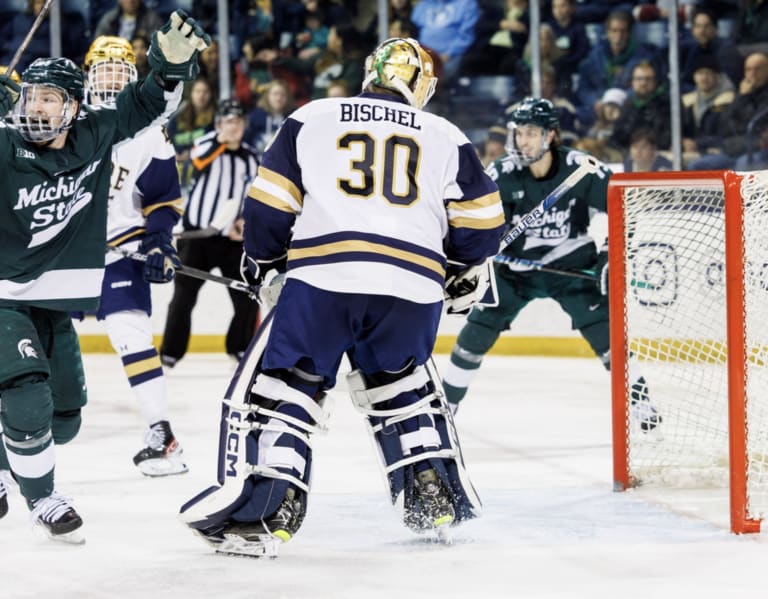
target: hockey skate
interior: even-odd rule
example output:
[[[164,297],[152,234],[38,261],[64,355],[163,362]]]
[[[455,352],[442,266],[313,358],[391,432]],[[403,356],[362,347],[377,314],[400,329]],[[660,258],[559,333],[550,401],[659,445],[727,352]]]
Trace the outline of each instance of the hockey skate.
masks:
[[[236,555],[252,557],[276,557],[279,545],[288,542],[300,528],[306,513],[306,496],[293,488],[288,488],[285,497],[273,515],[258,522],[232,522],[225,527],[223,531],[224,540],[217,546],[216,553],[224,555]]]
[[[424,471],[417,473],[413,489],[405,494],[404,505],[404,522],[408,528],[418,533],[434,530],[439,541],[450,542],[448,530],[455,519],[454,506],[448,491],[433,469],[429,469]]]
[[[83,524],[82,519],[71,504],[69,499],[54,492],[49,496],[34,501],[32,505],[31,518],[34,526],[40,529],[49,539],[72,544],[84,544],[85,540],[81,533],[80,528]]]
[[[646,433],[655,430],[662,422],[662,418],[655,407],[651,403],[649,395],[648,386],[643,376],[641,376],[631,385],[630,402],[630,420],[633,426],[638,427],[642,432]]]
[[[6,470],[0,470],[0,518],[3,518],[8,512],[8,493],[11,481],[12,481],[10,471]]]
[[[145,447],[134,456],[133,462],[145,476],[158,477],[185,473],[189,470],[182,457],[182,449],[172,432],[168,421],[160,421],[150,426],[145,436]]]

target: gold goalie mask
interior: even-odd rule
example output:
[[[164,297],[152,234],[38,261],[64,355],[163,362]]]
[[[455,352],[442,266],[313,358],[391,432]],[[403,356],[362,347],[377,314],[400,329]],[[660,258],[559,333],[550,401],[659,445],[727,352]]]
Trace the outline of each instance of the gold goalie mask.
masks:
[[[126,39],[115,36],[99,36],[94,40],[85,56],[84,66],[87,72],[87,81],[88,99],[91,104],[98,105],[113,103],[121,90],[129,83],[137,80],[136,59],[131,45]]]
[[[432,59],[416,40],[409,38],[391,38],[381,43],[365,61],[365,78],[362,86],[363,90],[370,84],[395,91],[403,95],[410,105],[421,109],[426,105],[434,93],[437,82],[434,72],[434,64]]]

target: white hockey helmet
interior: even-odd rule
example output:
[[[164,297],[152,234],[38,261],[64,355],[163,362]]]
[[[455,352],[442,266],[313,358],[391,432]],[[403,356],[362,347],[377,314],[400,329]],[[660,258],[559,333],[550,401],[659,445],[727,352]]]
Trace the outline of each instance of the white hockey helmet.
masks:
[[[378,46],[365,61],[365,76],[362,87],[363,91],[371,84],[400,93],[412,107],[422,108],[428,103],[435,91],[437,80],[434,74],[434,64],[430,55],[413,38],[390,38]]]

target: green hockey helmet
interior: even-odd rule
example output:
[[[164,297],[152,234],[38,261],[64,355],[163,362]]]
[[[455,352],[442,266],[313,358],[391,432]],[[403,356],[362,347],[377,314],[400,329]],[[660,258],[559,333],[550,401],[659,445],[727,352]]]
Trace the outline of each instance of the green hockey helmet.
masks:
[[[20,98],[16,104],[12,117],[14,126],[26,140],[37,143],[50,142],[72,126],[84,96],[84,75],[78,66],[67,58],[41,58],[32,62],[22,75]]]
[[[22,83],[51,85],[61,88],[72,98],[81,101],[84,97],[84,76],[80,68],[70,59],[61,57],[59,58],[39,58],[32,62],[22,75]]]
[[[505,149],[521,166],[527,166],[537,161],[548,151],[550,146],[548,132],[553,131],[558,132],[560,127],[557,110],[550,100],[528,97],[523,100],[512,110],[507,123],[508,134]],[[544,133],[541,146],[534,152],[524,152],[518,147],[516,139],[516,130],[525,125],[541,128]]]
[[[539,99],[531,97],[526,97],[512,112],[509,120],[519,126],[525,124],[538,126],[547,130],[556,130],[560,128],[557,110],[551,101],[544,99]]]

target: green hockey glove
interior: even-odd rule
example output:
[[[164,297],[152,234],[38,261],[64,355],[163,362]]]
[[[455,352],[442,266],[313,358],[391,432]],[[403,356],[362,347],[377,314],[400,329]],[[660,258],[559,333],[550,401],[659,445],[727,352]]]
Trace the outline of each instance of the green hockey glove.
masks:
[[[18,99],[20,92],[20,86],[7,75],[0,75],[0,117],[4,116],[10,112]]]

